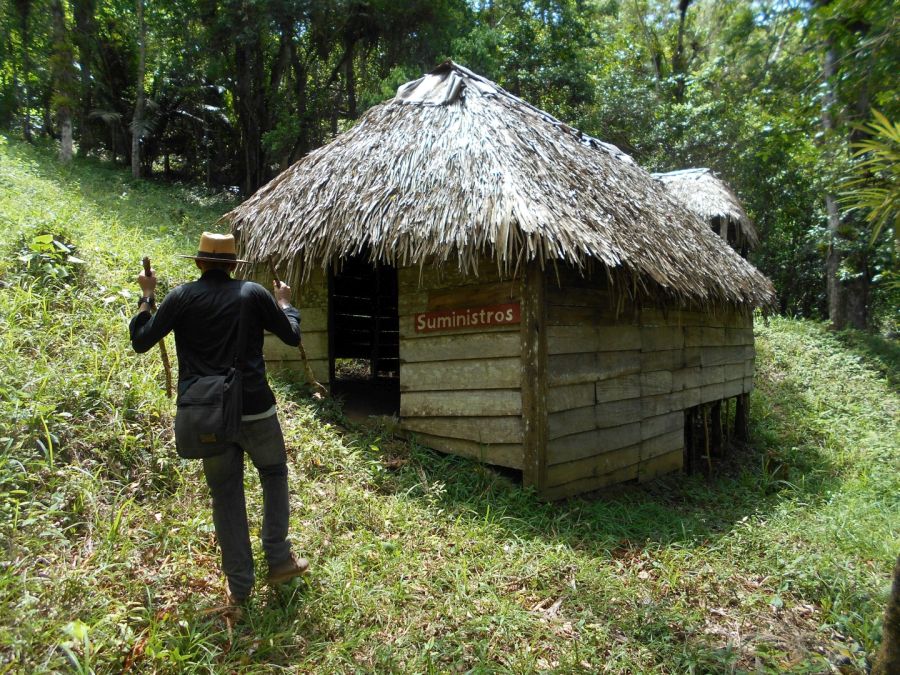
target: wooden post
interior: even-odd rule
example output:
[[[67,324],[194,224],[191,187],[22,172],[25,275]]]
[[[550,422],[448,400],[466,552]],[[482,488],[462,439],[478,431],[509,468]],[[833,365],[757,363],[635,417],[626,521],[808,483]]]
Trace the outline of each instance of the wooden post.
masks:
[[[723,432],[722,427],[722,406],[721,401],[717,401],[711,405],[712,426],[711,430],[712,434],[712,451],[715,456],[719,457],[724,456]]]
[[[527,265],[523,282],[521,316],[521,344],[522,374],[521,389],[524,436],[523,485],[535,487],[539,495],[546,487],[547,467],[546,457],[548,416],[546,406],[547,352],[545,293],[545,276],[538,260],[532,260]]]
[[[710,439],[709,416],[709,407],[706,405],[702,405],[702,412],[704,432],[705,455],[707,463],[708,476],[712,476],[712,468],[710,450]]]
[[[695,435],[694,431],[695,419],[695,408],[691,408],[685,411],[685,426],[684,424],[685,433],[684,469],[689,474],[695,472]]]
[[[749,394],[745,393],[737,397],[735,416],[735,438],[741,441],[745,442],[749,440]]]
[[[731,398],[727,398],[725,402],[726,403],[725,412],[725,416],[723,425],[724,427],[724,442],[726,446],[729,446],[730,436],[731,436],[730,432],[731,404]]]

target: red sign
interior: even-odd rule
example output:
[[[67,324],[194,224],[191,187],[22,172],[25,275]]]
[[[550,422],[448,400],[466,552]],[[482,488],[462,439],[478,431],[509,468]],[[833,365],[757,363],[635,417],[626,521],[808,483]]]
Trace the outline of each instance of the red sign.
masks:
[[[509,303],[475,308],[459,308],[448,310],[414,314],[414,324],[416,332],[426,332],[460,330],[494,326],[518,324],[521,320],[520,303]]]

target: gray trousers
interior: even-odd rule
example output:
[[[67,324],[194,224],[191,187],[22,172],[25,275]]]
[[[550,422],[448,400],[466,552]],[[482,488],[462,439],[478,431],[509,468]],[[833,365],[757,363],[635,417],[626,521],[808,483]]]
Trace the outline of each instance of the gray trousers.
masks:
[[[239,438],[232,448],[220,455],[203,459],[204,474],[211,494],[214,525],[222,556],[222,566],[233,597],[244,598],[250,594],[254,583],[254,567],[249,532],[244,487],[244,452],[248,454],[259,474],[263,495],[263,518],[261,536],[263,551],[270,567],[290,559],[291,549],[287,537],[290,512],[284,439],[277,415],[260,420],[242,422]]]

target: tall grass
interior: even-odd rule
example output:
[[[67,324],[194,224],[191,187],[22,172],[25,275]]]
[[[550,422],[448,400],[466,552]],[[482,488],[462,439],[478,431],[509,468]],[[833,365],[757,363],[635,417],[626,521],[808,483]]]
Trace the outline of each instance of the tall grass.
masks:
[[[170,432],[172,408],[162,391],[162,372],[155,352],[140,357],[131,353],[126,330],[138,293],[133,283],[142,255],[151,255],[166,288],[192,277],[191,266],[174,255],[194,249],[199,232],[210,227],[228,203],[183,187],[140,182],[93,162],[60,169],[50,154],[0,138],[0,518],[0,668],[16,672],[347,672],[548,671],[571,672],[823,672],[834,666],[861,673],[877,645],[888,575],[898,548],[898,441],[895,345],[830,334],[815,323],[777,319],[758,327],[758,389],[753,397],[753,447],[736,448],[711,479],[681,476],[557,504],[542,504],[504,473],[400,440],[390,424],[349,425],[335,403],[314,404],[287,382],[275,381],[289,447],[293,539],[314,565],[310,579],[277,592],[259,587],[242,622],[231,625],[218,610],[223,590],[207,498],[197,463],[177,459]],[[65,239],[83,265],[60,256],[52,263],[72,273],[55,275],[19,260],[26,243],[46,231]],[[253,529],[258,532],[258,482],[247,474]]]

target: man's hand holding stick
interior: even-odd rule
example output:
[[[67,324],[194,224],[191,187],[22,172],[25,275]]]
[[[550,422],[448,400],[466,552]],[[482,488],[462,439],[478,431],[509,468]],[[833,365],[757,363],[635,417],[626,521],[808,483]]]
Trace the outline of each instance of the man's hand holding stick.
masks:
[[[142,302],[140,306],[142,312],[146,306],[147,311],[152,311],[156,305],[153,300],[158,278],[152,272],[150,257],[143,257],[143,270],[137,279],[143,294]],[[170,361],[164,339],[164,337],[159,343],[161,357],[163,364],[165,377],[167,397],[171,399],[173,394],[172,387],[172,378]],[[144,302],[148,300],[151,302]]]

